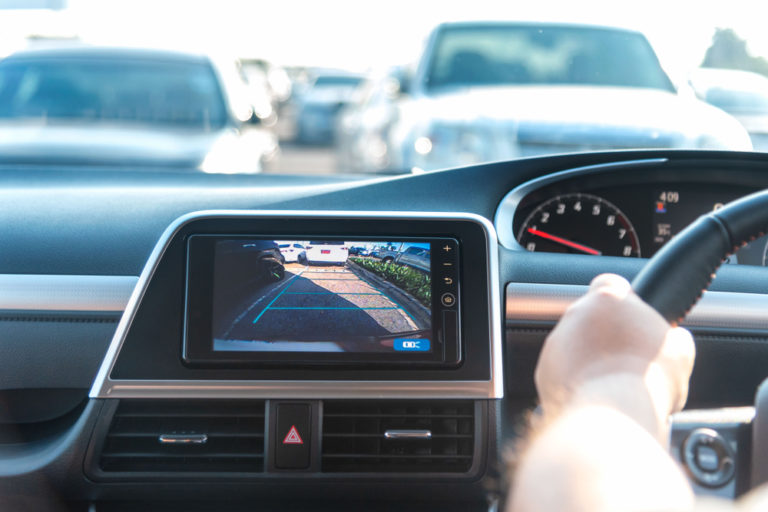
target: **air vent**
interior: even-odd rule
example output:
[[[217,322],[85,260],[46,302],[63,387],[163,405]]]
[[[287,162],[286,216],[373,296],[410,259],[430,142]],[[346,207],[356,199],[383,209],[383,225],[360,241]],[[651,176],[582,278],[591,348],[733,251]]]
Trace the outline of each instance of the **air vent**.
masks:
[[[265,407],[263,401],[151,400],[123,400],[118,406],[101,452],[100,467],[105,472],[263,472]]]
[[[460,473],[467,472],[472,465],[475,427],[474,404],[470,401],[385,401],[381,402],[341,401],[325,401],[324,405],[322,445],[322,469],[326,472],[379,472]]]

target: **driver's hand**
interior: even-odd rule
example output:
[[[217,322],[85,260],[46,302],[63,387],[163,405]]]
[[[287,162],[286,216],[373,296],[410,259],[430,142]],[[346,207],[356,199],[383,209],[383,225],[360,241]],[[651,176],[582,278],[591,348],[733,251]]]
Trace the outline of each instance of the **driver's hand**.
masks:
[[[690,333],[682,328],[670,326],[662,317],[635,294],[627,281],[620,276],[605,274],[594,279],[587,294],[570,306],[545,343],[536,369],[535,380],[545,417],[557,414],[572,405],[602,405],[615,408],[637,421],[661,441],[666,436],[668,415],[682,408],[687,398],[688,386],[695,355],[695,347]]]

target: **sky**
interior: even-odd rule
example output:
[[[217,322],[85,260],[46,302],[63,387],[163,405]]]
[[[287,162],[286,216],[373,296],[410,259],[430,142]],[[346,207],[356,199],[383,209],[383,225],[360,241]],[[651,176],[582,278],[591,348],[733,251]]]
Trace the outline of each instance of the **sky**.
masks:
[[[441,21],[472,19],[518,19],[538,21],[564,21],[621,26],[643,31],[655,47],[665,67],[673,74],[686,72],[700,64],[716,27],[732,28],[747,41],[752,54],[768,56],[768,32],[764,27],[764,0],[650,0],[636,1],[614,0],[537,0],[530,2],[490,0],[453,1],[387,0],[381,3],[362,0],[257,0],[69,0],[67,9],[60,11],[0,10],[0,54],[19,49],[26,34],[34,32],[44,35],[75,36],[94,44],[156,46],[246,57],[258,57],[289,65],[314,65],[340,67],[359,71],[415,61],[430,29]]]

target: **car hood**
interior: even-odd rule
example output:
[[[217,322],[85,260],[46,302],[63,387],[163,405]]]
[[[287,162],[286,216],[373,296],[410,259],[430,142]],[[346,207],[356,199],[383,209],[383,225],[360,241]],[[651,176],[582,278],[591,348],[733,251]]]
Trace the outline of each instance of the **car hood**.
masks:
[[[433,95],[418,105],[419,101],[413,103],[414,115],[423,119],[435,119],[449,123],[467,123],[490,127],[513,123],[521,142],[544,143],[568,143],[593,147],[658,147],[684,145],[682,141],[709,137],[732,149],[749,149],[749,140],[745,131],[731,116],[697,99],[682,97],[670,92],[650,89],[615,87],[563,86],[515,86],[511,87],[474,87]],[[627,134],[641,134],[645,141],[626,139]],[[667,143],[654,145],[654,138]]]
[[[171,128],[131,127],[101,123],[90,124],[78,123],[41,123],[6,121],[0,123],[0,161],[31,164],[144,166],[170,168],[199,169],[210,172],[259,172],[260,160],[268,145],[252,135],[246,137],[235,128],[225,128],[210,132],[196,130]]]
[[[768,134],[768,112],[751,112],[749,113],[735,112],[730,113],[744,126],[749,133]]]

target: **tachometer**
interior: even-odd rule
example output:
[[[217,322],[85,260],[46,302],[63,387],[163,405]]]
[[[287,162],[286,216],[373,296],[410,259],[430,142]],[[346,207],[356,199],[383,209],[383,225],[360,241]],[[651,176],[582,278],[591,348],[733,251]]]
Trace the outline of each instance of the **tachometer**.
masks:
[[[518,241],[527,251],[569,253],[634,257],[641,257],[641,251],[636,232],[630,221],[616,206],[604,199],[590,194],[575,193],[556,196],[540,205],[525,219],[517,235]]]

